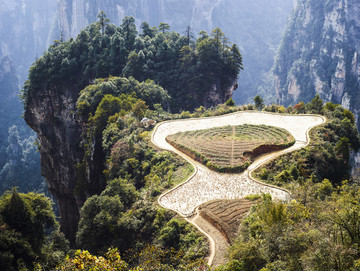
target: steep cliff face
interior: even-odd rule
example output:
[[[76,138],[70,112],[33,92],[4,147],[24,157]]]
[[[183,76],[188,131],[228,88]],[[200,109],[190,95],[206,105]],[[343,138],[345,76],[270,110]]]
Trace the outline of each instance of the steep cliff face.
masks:
[[[36,132],[40,142],[41,166],[42,174],[47,181],[49,191],[58,201],[59,209],[61,217],[61,229],[73,244],[79,217],[79,209],[82,205],[83,199],[74,197],[74,191],[76,184],[77,176],[75,170],[75,165],[81,161],[83,154],[79,145],[81,137],[81,126],[74,118],[74,113],[76,110],[77,91],[68,87],[53,87],[49,87],[46,91],[37,93],[35,96],[30,95],[26,106],[25,119],[28,125]]]
[[[301,100],[308,101],[317,93],[326,101],[330,101],[341,104],[355,113],[358,120],[360,109],[360,84],[360,60],[359,56],[360,38],[358,30],[360,26],[359,14],[360,10],[360,2],[353,0],[329,0],[325,1],[305,0],[299,0],[295,11],[289,23],[283,39],[278,58],[275,67],[276,91],[279,101],[285,104],[293,104]]]
[[[250,102],[255,95],[265,87],[263,81],[272,67],[275,54],[280,42],[282,33],[294,4],[294,0],[256,0],[252,1],[242,0],[185,0],[181,1],[169,0],[150,0],[146,1],[140,0],[129,1],[121,0],[102,0],[98,1],[84,0],[59,0],[56,24],[52,35],[52,39],[59,39],[61,31],[65,38],[74,37],[88,24],[95,21],[99,11],[103,10],[111,21],[119,26],[125,16],[134,16],[139,31],[141,22],[146,21],[152,26],[157,26],[162,22],[168,23],[172,29],[183,34],[189,25],[194,36],[203,30],[210,32],[216,27],[220,27],[232,42],[238,44],[243,55],[244,69],[238,82],[238,91],[234,92],[234,99],[239,103]],[[267,89],[268,93],[273,89]]]

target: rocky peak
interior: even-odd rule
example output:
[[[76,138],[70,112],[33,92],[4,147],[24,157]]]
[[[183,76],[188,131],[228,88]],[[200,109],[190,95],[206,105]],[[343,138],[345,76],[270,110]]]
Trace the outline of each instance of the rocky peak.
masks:
[[[360,20],[358,15],[360,10],[360,3],[354,0],[328,1],[299,0],[296,8],[285,33],[275,67],[276,91],[279,101],[287,105],[296,103],[301,100],[306,102],[312,99],[317,92],[323,100],[339,103],[351,109],[357,114],[360,110],[357,102],[359,95],[360,70],[359,61],[360,38],[356,31],[360,26]]]

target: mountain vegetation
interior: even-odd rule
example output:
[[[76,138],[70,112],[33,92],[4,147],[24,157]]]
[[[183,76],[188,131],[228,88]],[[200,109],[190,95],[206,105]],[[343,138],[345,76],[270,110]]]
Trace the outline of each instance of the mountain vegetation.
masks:
[[[36,137],[35,133],[27,126],[23,118],[23,107],[19,98],[20,89],[27,76],[29,67],[34,60],[47,48],[48,32],[53,20],[57,6],[57,1],[25,0],[27,1],[18,0],[10,1],[0,0],[0,104],[0,195],[13,186],[17,186],[19,192],[27,192],[32,191],[47,192],[45,180],[41,177],[40,162],[40,155],[35,145]]]
[[[40,263],[49,270],[55,268],[57,264],[61,263],[69,249],[69,245],[63,234],[58,232],[58,224],[56,221],[51,199],[42,194],[30,192],[26,194],[20,193],[14,189],[3,194],[0,198],[0,248],[1,252],[0,257],[0,266],[2,270],[33,270],[35,264]]]
[[[36,136],[26,125],[21,115],[23,110],[21,102],[18,96],[19,92],[19,82],[14,65],[9,57],[0,57],[0,98],[1,102],[0,113],[0,195],[15,186],[22,192],[36,191],[39,192],[47,192],[45,181],[42,177],[40,171],[40,156],[35,145]]]
[[[110,75],[117,76],[132,77],[139,81],[150,79],[168,91],[172,98],[168,106],[174,112],[181,110],[191,110],[201,105],[212,106],[226,101],[231,96],[227,92],[235,83],[242,66],[242,57],[236,44],[231,45],[223,32],[218,28],[214,29],[210,35],[204,31],[196,41],[188,37],[169,31],[170,25],[162,24],[158,27],[151,27],[144,21],[141,26],[142,33],[138,34],[134,19],[127,16],[119,27],[111,24],[104,13],[100,13],[98,22],[91,24],[75,38],[65,42],[55,41],[46,54],[39,59],[31,68],[29,74],[29,79],[25,86],[23,94],[25,103],[29,95],[36,95],[43,87],[70,85],[77,89],[82,89],[93,82],[94,78],[104,78]],[[209,92],[215,87],[215,92],[220,95],[220,100],[211,99]]]
[[[230,43],[221,29],[217,28],[210,34],[204,32],[196,41],[189,36],[170,31],[170,26],[164,23],[152,28],[145,21],[141,25],[141,34],[137,31],[134,19],[126,16],[120,26],[111,24],[104,13],[100,12],[96,23],[91,24],[74,39],[67,41],[56,40],[43,56],[39,58],[29,70],[29,76],[22,93],[25,106],[25,121],[38,133],[40,152],[43,160],[42,171],[59,203],[60,214],[64,219],[61,223],[62,229],[73,245],[75,244],[76,227],[79,221],[79,210],[87,198],[104,190],[106,185],[105,162],[112,146],[117,142],[111,138],[115,132],[124,130],[122,123],[128,121],[130,131],[131,122],[138,123],[148,110],[156,109],[177,112],[187,109],[191,111],[202,105],[209,107],[222,103],[230,98],[239,73],[242,68],[242,57],[236,45]],[[103,148],[103,129],[108,133],[107,147]],[[145,177],[146,171],[138,174],[137,179]],[[109,117],[114,124],[107,129]],[[130,119],[122,120],[128,114],[132,115]],[[105,78],[100,81],[95,78]]]
[[[89,196],[81,210],[81,217],[76,237],[76,245],[84,249],[64,258],[69,251],[66,241],[60,236],[46,242],[54,243],[42,258],[36,259],[36,268],[56,265],[58,269],[107,266],[128,270],[132,268],[143,268],[147,270],[197,270],[205,267],[203,259],[208,249],[204,238],[197,233],[194,228],[172,213],[161,208],[156,203],[156,198],[161,192],[186,179],[191,173],[191,168],[182,160],[169,152],[157,150],[151,145],[148,130],[139,120],[144,116],[159,120],[166,118],[181,118],[183,114],[172,115],[163,111],[160,105],[149,104],[132,94],[119,91],[130,82],[128,78],[97,79],[96,84],[83,90],[78,100],[79,116],[88,117],[83,146],[86,150],[88,142],[93,142],[93,138],[101,139],[104,155],[106,188],[98,195]],[[217,270],[261,270],[302,270],[315,266],[321,270],[340,267],[348,270],[358,265],[358,241],[356,235],[358,207],[358,187],[355,181],[347,180],[350,160],[349,152],[359,148],[360,138],[357,132],[352,113],[338,105],[328,103],[324,105],[318,96],[300,110],[304,113],[321,113],[328,117],[328,122],[311,132],[312,143],[306,148],[279,158],[258,171],[260,179],[282,185],[291,190],[293,201],[286,203],[275,202],[267,195],[250,197],[249,200],[264,198],[255,202],[248,216],[241,215],[240,231],[238,237],[234,227],[227,231],[231,235],[232,245],[229,251],[229,262]],[[21,230],[7,218],[2,218],[3,227],[10,230],[4,233],[4,245],[7,249],[10,235]],[[25,233],[21,233],[17,246],[29,248],[26,242],[32,242]],[[19,198],[15,190],[2,197],[4,207],[13,197]],[[30,266],[25,258],[19,261],[3,261],[11,265]],[[217,113],[201,109],[195,111],[198,117]],[[329,164],[338,174],[320,170]],[[85,191],[86,183],[79,182],[77,193]],[[328,153],[335,153],[335,159],[321,158]],[[299,106],[293,106],[290,113],[299,114]],[[136,90],[144,86],[132,79]],[[38,244],[49,244],[39,240],[33,249],[40,250]],[[162,88],[154,86],[155,97],[157,91],[163,92]],[[34,198],[36,194],[21,195],[25,198]],[[274,105],[263,109],[283,109]],[[218,106],[218,110],[224,111],[224,106]],[[83,163],[89,162],[85,154]],[[1,214],[5,217],[8,213],[4,210]],[[220,218],[219,223],[227,228]],[[18,260],[18,255],[9,256]],[[38,208],[33,214],[44,209]],[[226,220],[233,219],[229,214]]]
[[[292,200],[287,203],[272,201],[270,195],[263,195],[263,200],[255,206],[239,228],[239,236],[229,250],[229,263],[218,270],[357,270],[359,266],[359,241],[357,237],[360,204],[358,198],[359,188],[357,180],[352,180],[350,176],[350,152],[359,149],[360,138],[354,120],[353,114],[340,106],[329,102],[319,108],[319,95],[306,105],[303,112],[311,112],[315,109],[329,119],[326,123],[313,129],[310,134],[311,140],[308,146],[300,150],[282,156],[268,163],[256,171],[256,177],[262,181],[287,188],[291,192]]]
[[[270,71],[274,64],[274,59],[288,18],[291,14],[295,4],[294,0],[255,0],[251,1],[243,0],[183,0],[179,2],[171,0],[154,0],[150,1],[134,0],[130,2],[123,0],[99,0],[95,1],[82,0],[75,3],[71,0],[60,0],[56,20],[52,33],[52,37],[63,35],[66,40],[79,34],[81,30],[89,24],[96,21],[99,10],[103,10],[114,24],[120,25],[124,16],[134,16],[138,28],[141,22],[145,21],[152,25],[159,25],[164,22],[168,23],[173,31],[197,37],[201,31],[211,32],[215,27],[220,27],[227,35],[230,40],[238,45],[243,55],[243,62],[247,68],[241,74],[238,84],[238,89],[234,93],[234,100],[239,104],[249,103],[258,92],[268,101],[275,101],[273,77]]]

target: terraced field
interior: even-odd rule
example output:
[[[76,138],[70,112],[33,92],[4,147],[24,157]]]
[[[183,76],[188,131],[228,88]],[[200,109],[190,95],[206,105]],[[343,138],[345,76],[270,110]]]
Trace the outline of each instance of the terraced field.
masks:
[[[258,203],[258,201],[252,201],[245,199],[237,199],[233,200],[213,200],[203,204],[199,206],[198,210],[200,215],[221,232],[228,242],[231,243],[235,240],[242,218],[247,214],[250,209],[252,205]]]
[[[185,182],[175,187],[159,196],[158,203],[163,207],[175,211],[196,227],[209,239],[210,245],[210,254],[208,258],[208,265],[215,267],[223,263],[228,242],[220,232],[199,215],[197,207],[209,201],[219,199],[229,200],[230,199],[240,199],[252,194],[258,194],[269,193],[274,200],[280,200],[285,201],[291,199],[288,191],[277,187],[259,182],[252,177],[252,171],[267,162],[279,156],[302,148],[309,143],[308,133],[311,128],[321,124],[327,120],[323,117],[314,115],[292,115],[278,114],[250,111],[245,112],[244,111],[217,117],[169,121],[158,124],[153,131],[151,140],[154,145],[163,149],[175,152],[192,164],[195,170],[194,174]],[[294,145],[286,149],[260,156],[254,161],[244,173],[238,174],[229,174],[216,172],[195,161],[185,154],[172,146],[166,140],[167,136],[180,132],[204,129],[208,129],[230,125],[245,125],[243,124],[262,125],[269,125],[278,127],[288,130],[296,140]]]
[[[226,126],[209,129],[181,132],[171,135],[166,137],[167,142],[196,160],[206,165],[210,168],[222,172],[240,172],[246,169],[253,160],[259,155],[264,153],[289,147],[295,143],[294,137],[284,129],[271,126],[261,125],[253,125],[245,124],[236,126]]]

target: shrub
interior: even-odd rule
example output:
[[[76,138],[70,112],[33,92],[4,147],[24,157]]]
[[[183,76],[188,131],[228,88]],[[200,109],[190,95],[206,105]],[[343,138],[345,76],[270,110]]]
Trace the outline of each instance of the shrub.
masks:
[[[227,106],[231,106],[231,107],[235,105],[235,101],[231,98],[227,100],[225,104]]]

